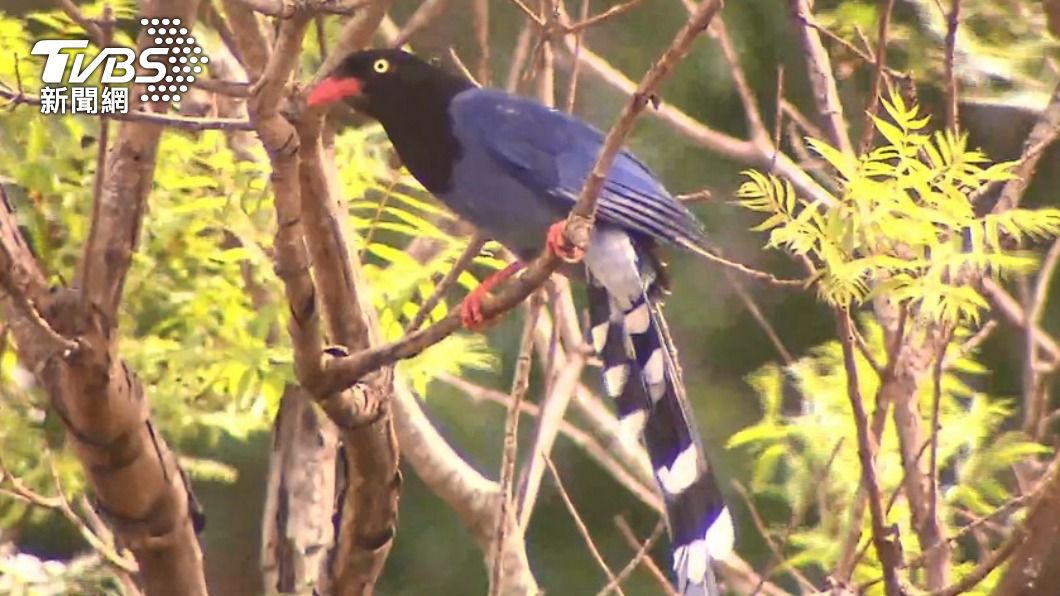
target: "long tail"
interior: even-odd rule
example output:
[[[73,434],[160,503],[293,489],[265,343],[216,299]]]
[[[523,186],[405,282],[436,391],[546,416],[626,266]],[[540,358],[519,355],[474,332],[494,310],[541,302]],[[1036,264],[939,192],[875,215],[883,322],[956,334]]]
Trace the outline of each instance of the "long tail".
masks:
[[[642,434],[657,481],[665,501],[673,547],[673,565],[682,595],[719,595],[710,561],[728,556],[734,541],[732,521],[708,464],[685,394],[675,351],[667,336],[666,325],[657,298],[657,285],[663,280],[660,265],[650,256],[649,249],[622,230],[598,225],[586,256],[588,297],[592,344],[602,359],[605,390],[615,401],[622,426]]]

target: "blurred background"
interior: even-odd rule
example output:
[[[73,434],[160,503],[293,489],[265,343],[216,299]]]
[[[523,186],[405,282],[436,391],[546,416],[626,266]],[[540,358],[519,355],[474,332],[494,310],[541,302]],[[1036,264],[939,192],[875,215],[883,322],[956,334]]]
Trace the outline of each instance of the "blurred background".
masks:
[[[284,346],[242,340],[232,326],[262,339],[281,314],[277,304],[255,309],[220,279],[247,264],[264,287],[277,287],[265,254],[233,256],[229,263],[200,266],[184,255],[208,250],[187,235],[187,225],[216,225],[202,219],[225,213],[216,206],[189,207],[188,196],[242,196],[245,228],[233,232],[269,243],[268,211],[250,203],[267,201],[260,170],[220,159],[213,167],[237,172],[225,183],[191,180],[177,168],[161,167],[147,220],[165,213],[166,222],[150,223],[134,280],[126,286],[128,356],[147,383],[156,418],[175,449],[185,456],[208,521],[202,540],[212,594],[253,594],[261,591],[258,562],[261,512],[275,398],[289,374]],[[758,420],[762,405],[747,376],[779,357],[716,266],[670,249],[665,252],[674,282],[667,309],[700,429],[724,487],[734,479],[749,484],[754,457],[749,451],[726,448],[727,437]],[[974,146],[981,146],[993,161],[1015,159],[1038,109],[1046,104],[1058,78],[1056,45],[1047,31],[1046,4],[1027,0],[969,0],[963,11],[968,37],[958,60],[962,95],[961,120]],[[27,216],[26,224],[54,275],[67,275],[79,245],[95,146],[92,119],[41,122],[36,108],[26,106],[0,112],[0,179],[24,213],[36,204],[43,216]],[[704,150],[650,116],[643,116],[628,144],[676,194],[708,189],[713,197],[692,207],[729,257],[788,278],[800,273],[786,256],[762,249],[763,237],[747,230],[759,221],[730,202],[746,165]],[[488,584],[481,554],[452,511],[425,489],[411,469],[404,469],[399,532],[379,588],[379,594],[481,594]],[[784,69],[784,97],[810,115],[814,111],[801,50],[784,1],[747,0],[729,3],[722,13],[769,130],[775,118],[778,68]],[[654,527],[657,517],[561,437],[552,458],[607,560],[624,561],[632,554],[612,520],[622,514],[642,538]],[[529,558],[546,593],[594,594],[604,583],[553,486],[546,481],[528,538]],[[716,129],[741,138],[746,134],[743,110],[716,42],[704,36],[660,92],[661,98]],[[635,9],[589,30],[583,43],[636,81],[688,17],[679,0],[645,0]],[[933,0],[897,1],[888,63],[912,74],[923,111],[942,118],[942,21]],[[494,403],[475,402],[441,382],[416,386],[440,432],[478,469],[495,478],[499,463],[505,412]],[[834,336],[831,314],[811,294],[748,285],[758,305],[796,359]],[[22,551],[48,558],[67,558],[83,547],[75,529],[56,516],[26,511],[0,498],[1,525]],[[468,337],[458,347],[473,354],[459,374],[480,385],[509,390],[523,311],[517,310],[487,332],[488,346]],[[472,66],[477,52],[468,0],[450,0],[447,12],[410,41],[417,52],[451,66],[449,47]],[[989,372],[967,381],[977,390],[1004,398],[1020,394],[1022,336],[1001,328],[984,343],[979,360]],[[33,423],[4,401],[3,456],[32,470],[35,456],[24,427],[61,449],[62,428],[47,416]],[[829,43],[854,139],[858,138],[871,70],[849,50]],[[495,83],[502,86],[524,18],[510,2],[490,1],[490,46]],[[879,2],[821,0],[815,8],[824,26],[850,40],[861,30],[874,39]],[[0,0],[0,51],[58,25],[30,14],[45,9],[34,0]],[[626,98],[583,69],[575,113],[606,129]],[[167,131],[159,161],[202,169],[223,140]],[[765,569],[770,558],[738,494],[726,488],[737,522],[738,552],[757,569]],[[1056,205],[1060,180],[1060,150],[1054,147],[1044,158],[1024,202],[1025,206]],[[203,364],[194,354],[204,358],[233,353],[247,367],[194,383],[174,371]],[[386,139],[376,130],[343,142],[348,155],[387,155]],[[783,523],[788,511],[779,498],[757,504],[766,520]],[[562,104],[570,65],[569,53],[557,51],[557,92]],[[638,571],[627,586],[628,594],[655,593],[653,581]],[[412,0],[395,0],[391,16],[401,25],[420,3]],[[80,489],[76,463],[57,455],[72,492]],[[1053,301],[1041,325],[1047,330],[1060,330],[1060,301]],[[318,64],[317,49],[308,35],[304,74]],[[540,369],[535,367],[528,398],[540,400]],[[0,73],[10,85],[11,56],[0,54]],[[230,301],[236,311],[214,317],[212,308]],[[158,325],[176,316],[191,319],[166,329]],[[665,539],[653,551],[659,561],[667,561]],[[35,76],[39,65],[24,60],[23,75]],[[369,252],[367,262],[383,268],[384,258]],[[592,0],[591,15],[612,3]],[[99,3],[84,3],[85,13],[96,14]],[[520,437],[529,440],[533,427],[526,423]],[[446,346],[439,346],[433,359],[445,359]],[[597,388],[595,368],[584,375]],[[365,182],[368,197],[379,190]],[[13,392],[12,374],[3,383]],[[131,19],[121,27],[133,34]]]

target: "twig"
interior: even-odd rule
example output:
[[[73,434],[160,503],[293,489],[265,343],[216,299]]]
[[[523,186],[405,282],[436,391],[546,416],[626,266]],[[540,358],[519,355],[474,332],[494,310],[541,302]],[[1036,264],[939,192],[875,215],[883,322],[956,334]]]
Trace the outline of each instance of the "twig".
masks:
[[[789,279],[779,278],[770,273],[755,269],[738,262],[729,260],[713,251],[704,251],[697,254],[710,261],[717,263],[725,268],[739,273],[750,278],[774,287],[780,287],[806,289],[811,286],[812,278],[802,279]]]
[[[350,15],[357,9],[375,3],[375,0],[238,0],[249,8],[266,15],[283,19],[290,19],[302,14],[313,12],[320,12],[343,15]]]
[[[576,93],[579,80],[579,75],[581,63],[578,59],[583,43],[583,31],[579,30],[576,34],[574,47],[572,51],[573,57],[569,79],[565,109],[567,113],[573,113],[576,102]],[[580,20],[585,21],[589,6],[589,0],[582,0],[579,15]]]
[[[854,353],[852,325],[848,310],[836,311],[838,335],[843,349],[844,364],[847,380],[847,391],[853,414],[858,438],[858,452],[862,470],[861,474],[867,493],[868,503],[872,521],[873,542],[883,569],[886,592],[888,596],[899,596],[902,592],[897,573],[897,568],[901,567],[899,550],[886,528],[886,520],[881,501],[880,488],[876,474],[875,461],[876,446],[867,426],[867,418],[862,401]]]
[[[1040,158],[1045,153],[1044,149],[1053,143],[1060,134],[1060,83],[1058,83],[1047,105],[1040,114],[1025,142],[1021,158],[1013,172],[1014,177],[1003,186],[999,199],[991,211],[998,213],[1018,206],[1028,185],[1033,178]]]
[[[746,79],[744,72],[734,49],[723,18],[718,18],[712,23],[710,32],[713,38],[717,41],[730,72],[735,87],[743,105],[749,132],[752,139],[768,134],[762,120],[756,99]]]
[[[786,347],[773,327],[758,307],[751,296],[739,281],[733,278],[730,272],[726,271],[725,276],[730,285],[744,304],[747,310],[763,330],[786,365],[790,366],[796,361],[791,353]]]
[[[34,506],[57,511],[73,525],[93,549],[110,565],[120,572],[136,574],[139,569],[136,561],[120,553],[93,531],[81,517],[72,508],[65,494],[51,452],[46,450],[45,455],[57,493],[56,497],[47,497],[36,492],[24,484],[21,479],[11,473],[1,458],[0,461],[0,484],[6,480],[12,489],[0,489],[0,493]]]
[[[527,18],[539,27],[544,27],[544,22],[536,13],[520,0],[510,0]]]
[[[647,539],[637,548],[634,556],[620,571],[611,582],[606,585],[598,592],[596,596],[606,596],[616,590],[621,584],[641,563],[657,540],[662,536],[666,528],[665,523],[660,519]],[[616,516],[615,522],[627,539],[634,534],[623,518]]]
[[[320,53],[321,61],[323,61],[327,58],[328,52],[327,41],[325,33],[325,26],[324,15],[320,14],[316,14],[314,17],[314,26],[318,48]]]
[[[940,430],[940,412],[942,396],[942,378],[947,347],[952,339],[952,330],[947,329],[941,332],[943,339],[938,343],[932,377],[933,383],[933,395],[931,415],[931,426],[929,442],[930,446],[930,454],[928,480],[930,483],[928,503],[928,520],[938,520],[938,442]],[[945,535],[936,538],[941,538],[935,544],[945,544]]]
[[[481,87],[481,84],[476,77],[470,70],[453,47],[450,47],[448,51],[451,59],[462,75],[472,82],[475,85]]]
[[[775,150],[771,163],[770,172],[775,164],[776,154],[779,153],[783,126],[783,121],[785,112],[784,107],[785,102],[784,97],[784,66],[782,62],[777,68],[775,112],[774,117],[773,145]]]
[[[958,85],[954,65],[954,58],[960,13],[960,0],[951,0],[950,8],[947,18],[947,29],[945,41],[944,75],[946,79],[945,87],[946,99],[946,118],[948,129],[955,132],[958,130]]]
[[[990,319],[978,330],[970,337],[961,344],[958,349],[958,356],[962,357],[974,351],[985,342],[997,327],[998,324],[996,319]],[[946,360],[948,365],[949,359]]]
[[[845,154],[852,155],[853,151],[848,134],[847,125],[844,119],[835,79],[829,58],[818,34],[818,29],[812,26],[813,19],[809,0],[789,0],[789,6],[803,45],[810,79],[822,126],[830,143]]]
[[[587,527],[578,512],[563,484],[557,469],[548,455],[544,455],[544,461],[552,476],[560,496],[572,518],[578,530],[591,554],[605,574],[617,593],[625,596],[618,583],[615,576],[598,550]]]
[[[984,278],[981,283],[983,292],[1002,315],[1011,323],[1024,329],[1027,318],[1023,308],[1016,299],[1011,296],[1002,286],[992,279]],[[1034,326],[1033,331],[1034,337],[1040,349],[1048,353],[1053,362],[1060,362],[1060,348],[1055,339],[1038,326]]]
[[[536,61],[537,93],[539,101],[549,107],[555,107],[555,81],[554,44],[550,31],[555,22],[558,10],[554,4],[557,0],[539,0],[542,17],[546,24],[541,33],[541,37],[538,43],[537,50],[538,61]]]
[[[488,86],[491,80],[489,30],[489,0],[472,0],[474,23],[475,37],[479,52],[477,74],[477,79],[483,86]]]
[[[1033,324],[1040,323],[1048,297],[1049,290],[1055,270],[1060,262],[1060,239],[1056,239],[1053,243],[1043,259],[1038,272],[1037,279],[1030,308],[1026,316],[1027,320]]]
[[[697,191],[675,195],[675,198],[679,201],[690,204],[699,202],[710,201],[713,197],[712,192],[708,189],[702,189]]]
[[[217,94],[238,98],[246,98],[249,94],[249,83],[206,78],[199,78],[191,85],[206,91]]]
[[[532,360],[533,332],[541,306],[537,299],[532,298],[528,306],[523,328],[513,382],[511,403],[507,415],[499,484],[500,488],[496,518],[496,525],[490,576],[490,594],[498,596],[504,593],[501,585],[503,549],[508,529],[508,520],[512,516],[514,468],[517,460],[519,407],[527,391]],[[518,532],[518,524],[512,529]]]
[[[643,503],[660,514],[664,513],[665,509],[660,498],[641,478],[636,477],[627,470],[626,465],[617,459],[621,454],[613,450],[607,449],[586,432],[566,421],[561,421],[558,428],[561,434],[582,450],[634,496]],[[507,408],[511,406],[511,396],[502,392],[478,386],[454,375],[442,375],[439,380],[459,390],[473,400],[486,400]],[[537,405],[524,401],[519,406],[521,413],[532,416],[541,416],[541,410]]]
[[[409,333],[418,329],[437,305],[444,294],[449,288],[470,265],[475,258],[479,255],[487,239],[483,234],[475,232],[464,251],[454,263],[450,269],[438,283],[430,297],[425,301],[404,331]]]
[[[666,576],[659,568],[651,557],[646,555],[647,549],[641,546],[640,542],[624,518],[620,516],[615,516],[615,524],[629,545],[639,553],[644,550],[645,554],[640,556],[639,561],[642,562],[645,568],[656,581],[661,591],[668,596],[678,596],[677,592],[674,590]]]
[[[825,204],[832,204],[836,201],[828,191],[783,153],[777,153],[772,144],[736,138],[710,127],[670,104],[663,102],[649,113],[699,146],[719,153],[733,160],[762,168],[772,168],[778,174],[791,181],[798,191],[809,200],[818,200]],[[623,93],[635,93],[636,84],[600,56],[583,47],[578,59],[593,74],[615,89]],[[567,40],[568,51],[573,49],[573,40]]]
[[[447,5],[448,0],[425,0],[405,23],[395,38],[389,42],[394,47],[400,47],[405,45],[414,34],[438,18],[444,11]]]
[[[587,6],[588,2],[584,2],[586,8],[582,11],[578,22],[563,27],[563,33],[580,33],[588,28],[599,24],[609,19],[624,13],[638,6],[644,0],[627,0],[626,2],[612,6],[600,13],[587,18]]]
[[[525,531],[528,527],[539,492],[546,458],[552,451],[560,424],[563,420],[580,378],[585,362],[585,356],[579,352],[570,356],[560,370],[554,382],[550,382],[549,390],[543,401],[531,452],[523,468],[524,472],[517,515],[520,525]],[[559,352],[559,346],[553,343],[550,351],[553,357],[548,360],[550,364],[558,359],[554,357]],[[557,324],[553,328],[553,339],[559,336]],[[545,378],[552,381],[546,373]]]
[[[859,351],[877,374],[882,377],[885,369],[878,361],[875,357],[862,334],[855,324],[852,327],[853,336]]]
[[[510,92],[514,93],[518,91],[519,84],[522,78],[521,74],[529,56],[530,48],[530,44],[533,34],[532,26],[529,22],[525,22],[516,39],[511,61],[506,79],[505,89]]]
[[[59,6],[68,17],[83,29],[90,41],[99,48],[104,48],[109,46],[111,39],[111,35],[105,29],[108,25],[100,25],[95,20],[87,18],[75,4],[70,0],[59,0]],[[103,20],[105,23],[110,22],[109,14],[110,10],[109,6],[105,6]]]
[[[896,0],[887,0],[880,17],[875,55],[875,64],[872,81],[858,153],[865,154],[871,146],[875,130],[872,119],[878,113],[879,99],[886,61],[887,51],[887,46],[891,17]]]
[[[746,488],[737,480],[733,485],[735,490],[740,494],[747,506],[753,522],[756,528],[775,559],[777,564],[787,571],[796,581],[804,593],[811,594],[817,591],[813,584],[796,568],[788,562],[780,547],[774,542],[766,525]]]

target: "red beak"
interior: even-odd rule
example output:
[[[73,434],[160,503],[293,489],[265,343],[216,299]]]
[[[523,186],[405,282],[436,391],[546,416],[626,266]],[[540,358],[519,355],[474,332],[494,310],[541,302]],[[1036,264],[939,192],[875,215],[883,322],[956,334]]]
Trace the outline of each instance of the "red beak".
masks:
[[[307,98],[307,106],[315,106],[335,102],[347,97],[360,95],[362,87],[360,80],[355,78],[345,78],[327,77],[319,82],[310,92]]]

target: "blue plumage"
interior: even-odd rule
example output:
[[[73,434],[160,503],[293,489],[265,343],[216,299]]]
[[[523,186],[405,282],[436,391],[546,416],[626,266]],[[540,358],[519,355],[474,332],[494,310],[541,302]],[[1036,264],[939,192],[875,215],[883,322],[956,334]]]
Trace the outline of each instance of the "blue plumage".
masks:
[[[452,188],[438,195],[460,213],[459,205],[468,209],[460,214],[487,231],[522,257],[528,257],[543,248],[547,226],[569,212],[601,149],[605,135],[585,122],[527,98],[514,96],[498,90],[473,88],[456,95],[449,108],[453,130],[464,151],[456,163]],[[598,200],[598,219],[663,242],[704,250],[705,238],[701,224],[682,204],[671,196],[646,167],[626,150],[616,157]]]

